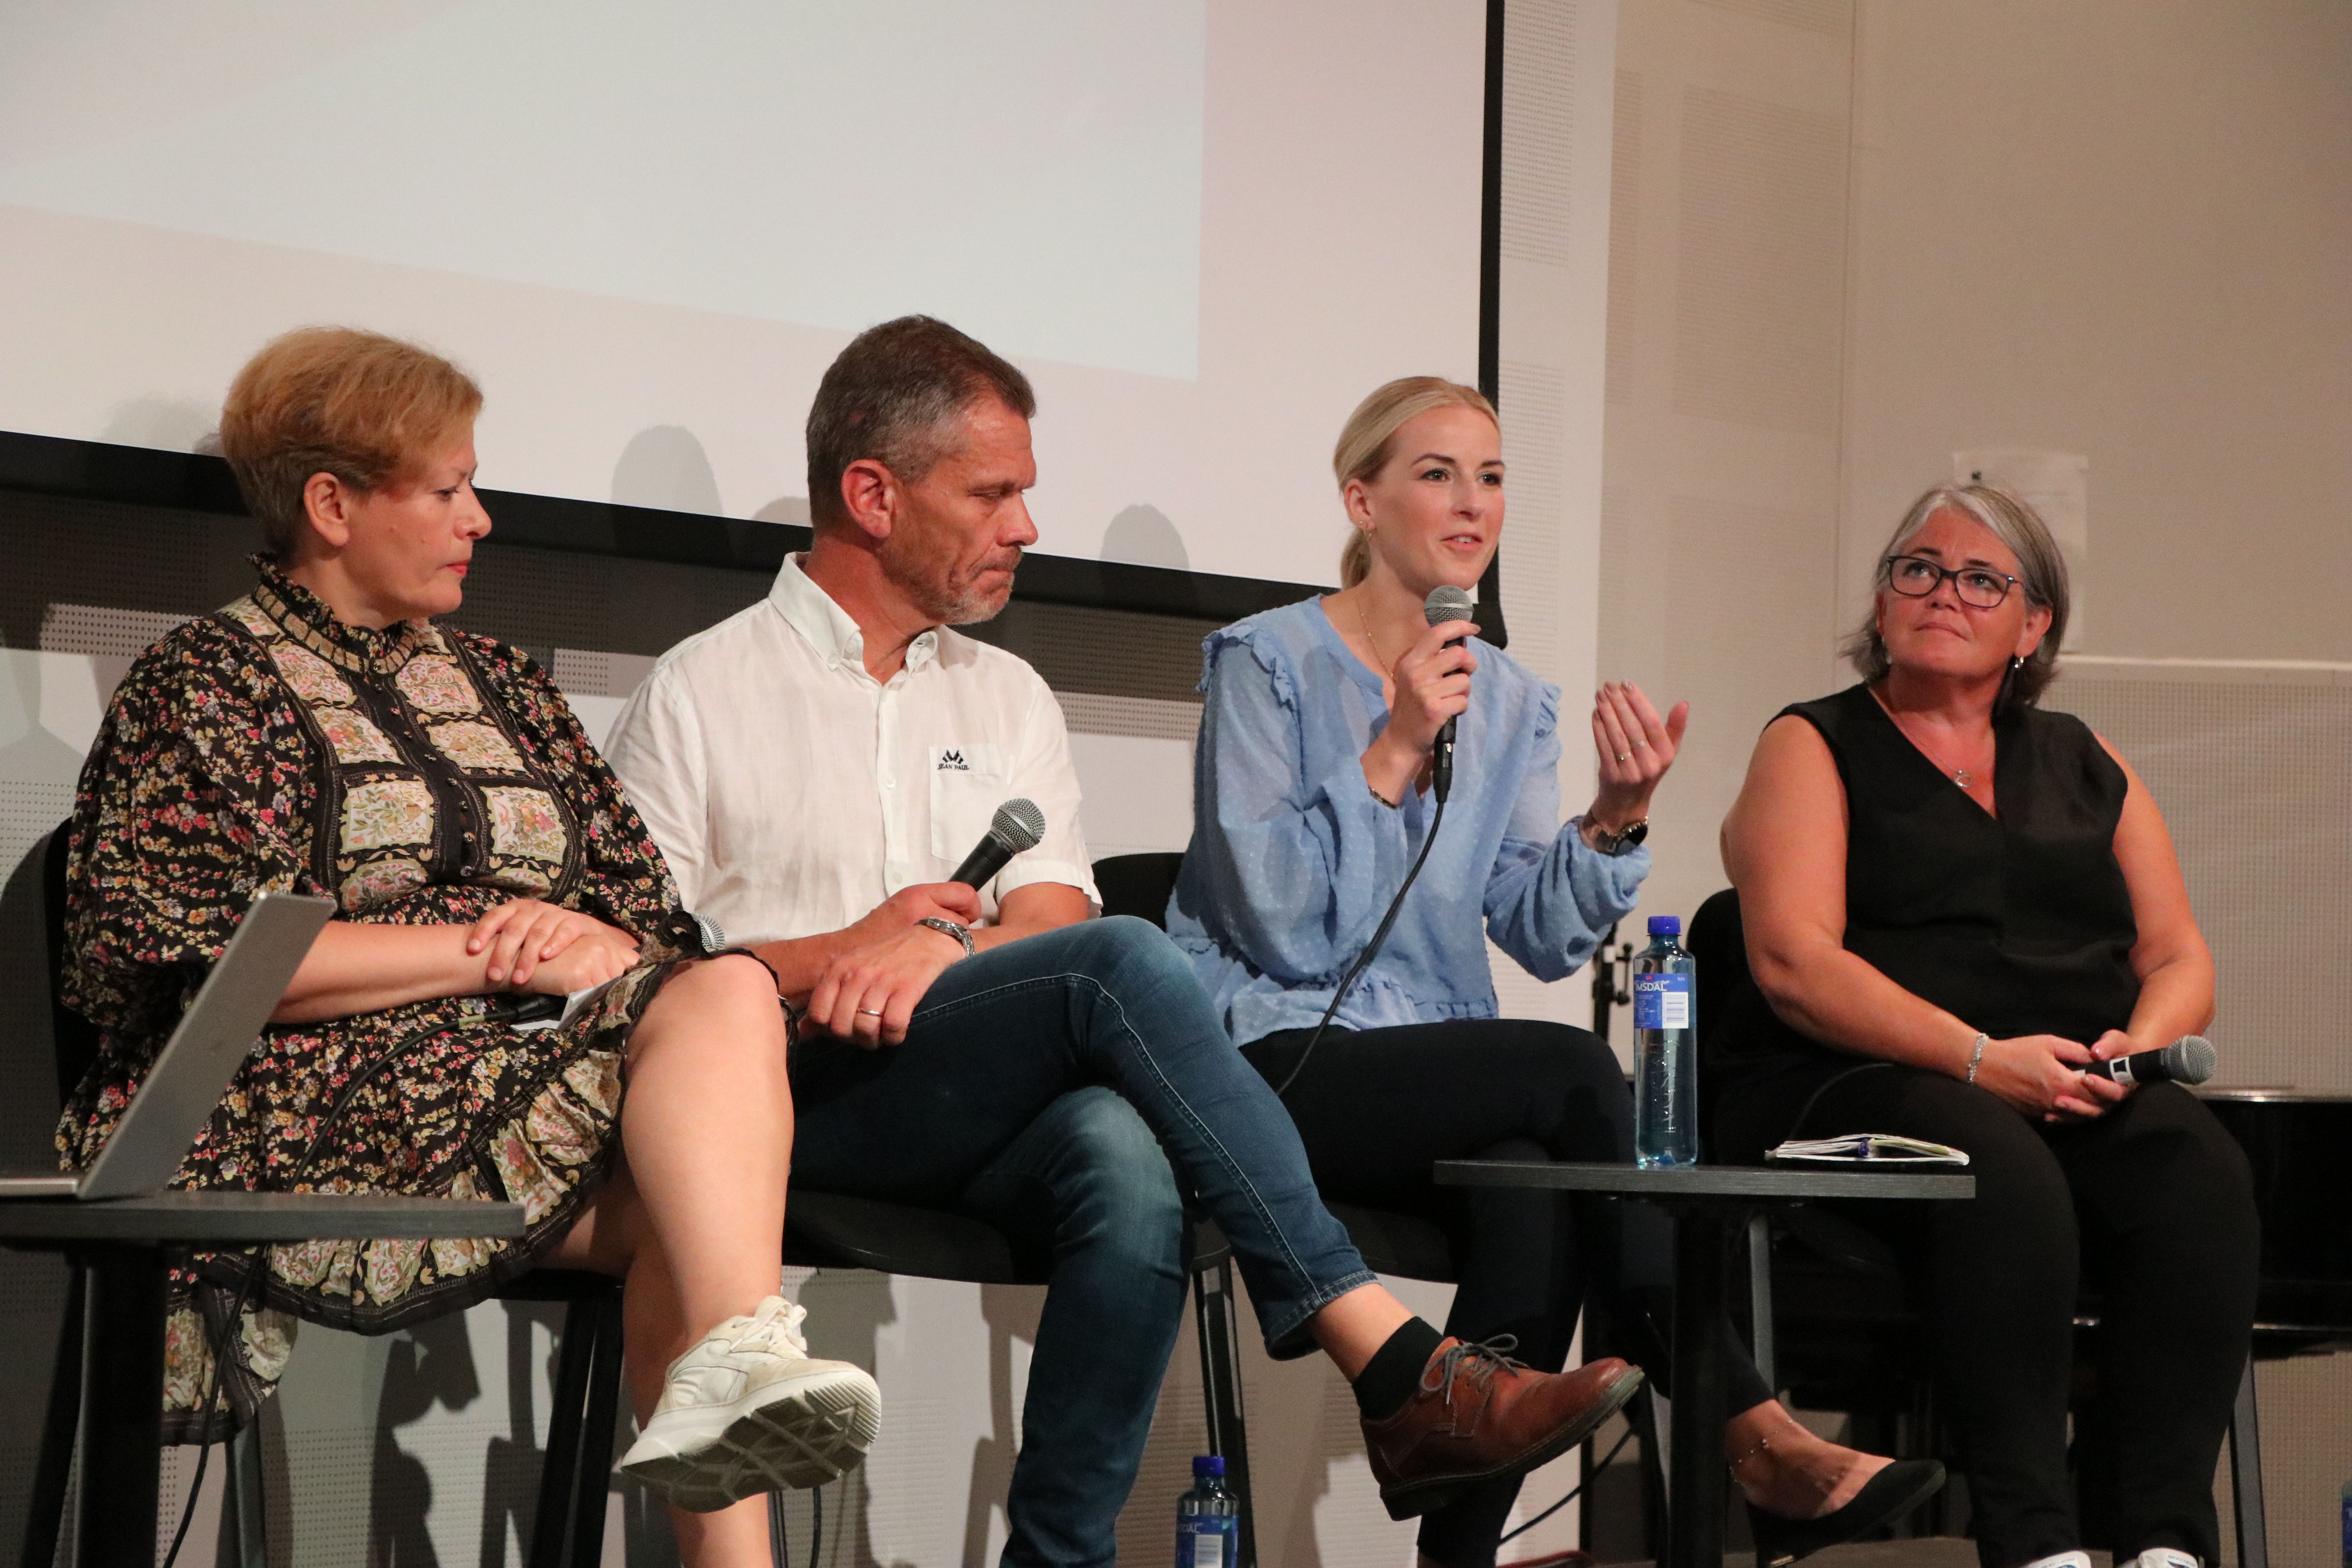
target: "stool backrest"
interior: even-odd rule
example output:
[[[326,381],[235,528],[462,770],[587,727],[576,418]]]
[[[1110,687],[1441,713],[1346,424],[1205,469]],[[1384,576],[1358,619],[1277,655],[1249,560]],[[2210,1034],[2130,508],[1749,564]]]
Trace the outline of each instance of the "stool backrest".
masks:
[[[1181,852],[1149,852],[1110,857],[1094,862],[1093,871],[1105,915],[1129,915],[1147,920],[1165,930],[1166,910],[1183,860]]]
[[[1690,921],[1685,945],[1697,962],[1697,1014],[1701,1043],[1710,1021],[1724,1016],[1723,1009],[1749,976],[1738,891],[1727,888],[1706,898]]]

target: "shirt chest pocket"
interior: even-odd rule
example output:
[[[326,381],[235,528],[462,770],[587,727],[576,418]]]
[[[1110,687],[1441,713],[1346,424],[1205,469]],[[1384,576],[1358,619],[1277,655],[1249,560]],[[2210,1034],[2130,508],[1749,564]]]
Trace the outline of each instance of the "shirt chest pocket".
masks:
[[[960,863],[988,830],[995,812],[1007,797],[1007,785],[999,748],[991,743],[929,746],[925,754],[930,767],[931,853],[951,867]]]

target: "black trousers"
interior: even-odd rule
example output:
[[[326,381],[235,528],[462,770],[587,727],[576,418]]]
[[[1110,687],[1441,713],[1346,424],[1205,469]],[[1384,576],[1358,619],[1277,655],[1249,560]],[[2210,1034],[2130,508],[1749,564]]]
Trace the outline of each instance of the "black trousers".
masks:
[[[1968,1151],[1979,1194],[1971,1203],[1854,1205],[1846,1213],[1885,1237],[1901,1262],[1926,1326],[1939,1400],[1950,1414],[1983,1568],[2006,1568],[2071,1550],[2107,1547],[2120,1563],[2159,1545],[2221,1561],[2212,1479],[2250,1342],[2259,1256],[2259,1224],[2244,1153],[2201,1102],[2175,1084],[2144,1087],[2093,1121],[2058,1124],[2030,1121],[1982,1089],[1906,1066],[1813,1063],[1726,1095],[1717,1112],[1717,1138],[1726,1159],[1751,1160],[1786,1136],[1817,1089],[1801,1135],[1870,1131],[1916,1135]],[[2097,1290],[2096,1394],[2074,1443],[2075,1486],[2069,1487],[2067,1426],[2074,1308],[2084,1279]]]
[[[1612,1051],[1589,1031],[1537,1020],[1461,1020],[1363,1031],[1329,1030],[1286,1096],[1319,1190],[1328,1200],[1416,1214],[1440,1226],[1449,1237],[1460,1280],[1445,1330],[1467,1341],[1517,1335],[1517,1357],[1546,1372],[1563,1367],[1581,1309],[1591,1298],[1590,1341],[1638,1363],[1670,1395],[1667,1352],[1673,1283],[1671,1226],[1654,1208],[1599,1195],[1434,1185],[1433,1162],[1466,1158],[1631,1162],[1634,1149],[1633,1100]],[[1484,1484],[1422,1521],[1420,1550],[1447,1568],[1488,1568],[1520,1486],[1517,1479]],[[1310,1030],[1273,1034],[1244,1047],[1245,1058],[1276,1085],[1292,1070]],[[1731,1356],[1730,1409],[1737,1413],[1772,1397],[1743,1353]]]

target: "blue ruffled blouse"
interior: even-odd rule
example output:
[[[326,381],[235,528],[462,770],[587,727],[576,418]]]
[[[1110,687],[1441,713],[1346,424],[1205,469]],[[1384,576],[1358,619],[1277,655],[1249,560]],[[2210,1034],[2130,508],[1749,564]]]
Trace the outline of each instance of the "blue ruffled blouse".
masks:
[[[1189,956],[1237,1044],[1317,1023],[1345,971],[1368,942],[1427,834],[1434,802],[1417,793],[1392,808],[1371,794],[1360,758],[1390,718],[1379,678],[1348,647],[1315,599],[1237,621],[1204,639],[1203,713],[1194,757],[1195,829],[1168,912],[1168,933]],[[1438,837],[1381,952],[1355,985],[1334,1025],[1359,1029],[1497,1015],[1484,935],[1541,981],[1562,979],[1589,959],[1610,925],[1632,911],[1651,862],[1646,848],[1604,857],[1583,844],[1575,821],[1559,826],[1559,691],[1491,645],[1472,638],[1479,666],[1457,733],[1454,788]]]

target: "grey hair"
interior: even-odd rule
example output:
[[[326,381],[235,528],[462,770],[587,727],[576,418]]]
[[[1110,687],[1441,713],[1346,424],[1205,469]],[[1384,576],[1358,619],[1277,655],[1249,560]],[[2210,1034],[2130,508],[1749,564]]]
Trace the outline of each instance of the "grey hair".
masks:
[[[962,414],[992,395],[1024,418],[1034,417],[1034,391],[1023,373],[972,338],[934,317],[910,314],[866,330],[849,343],[824,374],[808,416],[805,440],[811,521],[818,529],[849,521],[840,485],[849,465],[868,458],[880,463],[906,484],[919,483],[953,448]]]
[[[2010,492],[1986,484],[1932,487],[1913,503],[1880,553],[1873,575],[1874,603],[1838,650],[1874,686],[1886,678],[1891,667],[1886,647],[1877,629],[1875,594],[1889,587],[1889,560],[1899,553],[1935,512],[1948,508],[1961,511],[1991,531],[2018,558],[2021,586],[2029,605],[2050,611],[2050,626],[2033,654],[2023,660],[2005,688],[2003,704],[2032,705],[2055,677],[2058,656],[2069,619],[2071,593],[2065,560],[2046,525],[2028,503]]]

